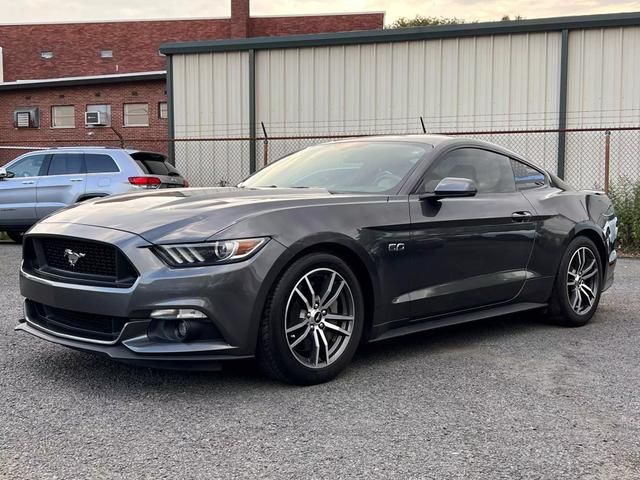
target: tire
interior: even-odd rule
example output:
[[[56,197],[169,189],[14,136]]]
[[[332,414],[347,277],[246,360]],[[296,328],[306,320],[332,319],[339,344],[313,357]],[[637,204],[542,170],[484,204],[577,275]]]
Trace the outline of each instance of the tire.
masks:
[[[22,244],[24,232],[8,231],[6,233],[9,238],[13,241],[18,244]]]
[[[289,266],[278,281],[268,299],[263,313],[258,341],[257,356],[260,366],[268,376],[279,381],[300,385],[310,385],[322,383],[335,378],[350,362],[360,342],[364,324],[364,303],[362,291],[357,278],[345,261],[329,253],[312,253],[299,259]]]
[[[550,318],[556,324],[567,327],[579,327],[588,323],[597,309],[602,291],[603,277],[602,259],[594,242],[585,236],[578,236],[572,240],[565,252],[561,261],[554,285],[549,307]]]

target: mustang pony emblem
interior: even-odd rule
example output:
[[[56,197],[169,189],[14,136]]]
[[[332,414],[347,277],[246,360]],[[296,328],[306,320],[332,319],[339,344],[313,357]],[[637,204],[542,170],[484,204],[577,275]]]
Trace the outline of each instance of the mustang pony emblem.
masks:
[[[86,256],[86,254],[84,253],[77,253],[73,251],[70,249],[66,249],[64,253],[64,258],[66,258],[69,263],[71,267],[75,267],[78,261],[82,258]]]

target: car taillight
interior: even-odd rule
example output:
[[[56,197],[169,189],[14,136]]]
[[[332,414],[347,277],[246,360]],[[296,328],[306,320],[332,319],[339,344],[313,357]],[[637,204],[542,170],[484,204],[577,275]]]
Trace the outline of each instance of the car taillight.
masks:
[[[160,178],[154,177],[149,177],[143,176],[141,177],[129,177],[130,184],[137,186],[149,188],[157,188],[160,186],[161,182]]]
[[[186,179],[184,180],[183,181],[183,185],[181,185],[185,188],[188,188],[189,187],[189,183]]]

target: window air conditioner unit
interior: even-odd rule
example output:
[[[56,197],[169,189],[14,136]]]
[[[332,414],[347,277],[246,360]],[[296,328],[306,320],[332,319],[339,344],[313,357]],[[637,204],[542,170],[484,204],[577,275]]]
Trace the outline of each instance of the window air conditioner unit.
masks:
[[[14,112],[14,128],[39,128],[39,111],[37,107],[24,107],[22,108],[17,108]]]
[[[104,112],[94,111],[86,111],[85,114],[85,126],[107,126],[107,121],[106,115]]]

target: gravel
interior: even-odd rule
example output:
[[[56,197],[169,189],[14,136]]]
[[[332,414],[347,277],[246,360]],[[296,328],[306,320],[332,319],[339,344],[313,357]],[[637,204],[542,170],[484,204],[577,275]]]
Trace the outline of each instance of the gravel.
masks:
[[[191,478],[364,478],[611,479],[640,478],[640,294],[640,260],[619,260],[615,286],[603,296],[598,313],[590,324],[580,329],[564,329],[545,324],[535,315],[510,316],[365,346],[345,373],[329,384],[304,388],[276,384],[262,377],[252,362],[232,363],[222,372],[177,372],[130,367],[48,343],[12,330],[22,311],[17,278],[20,250],[16,245],[0,244],[0,290],[4,308],[0,320],[0,479]]]

